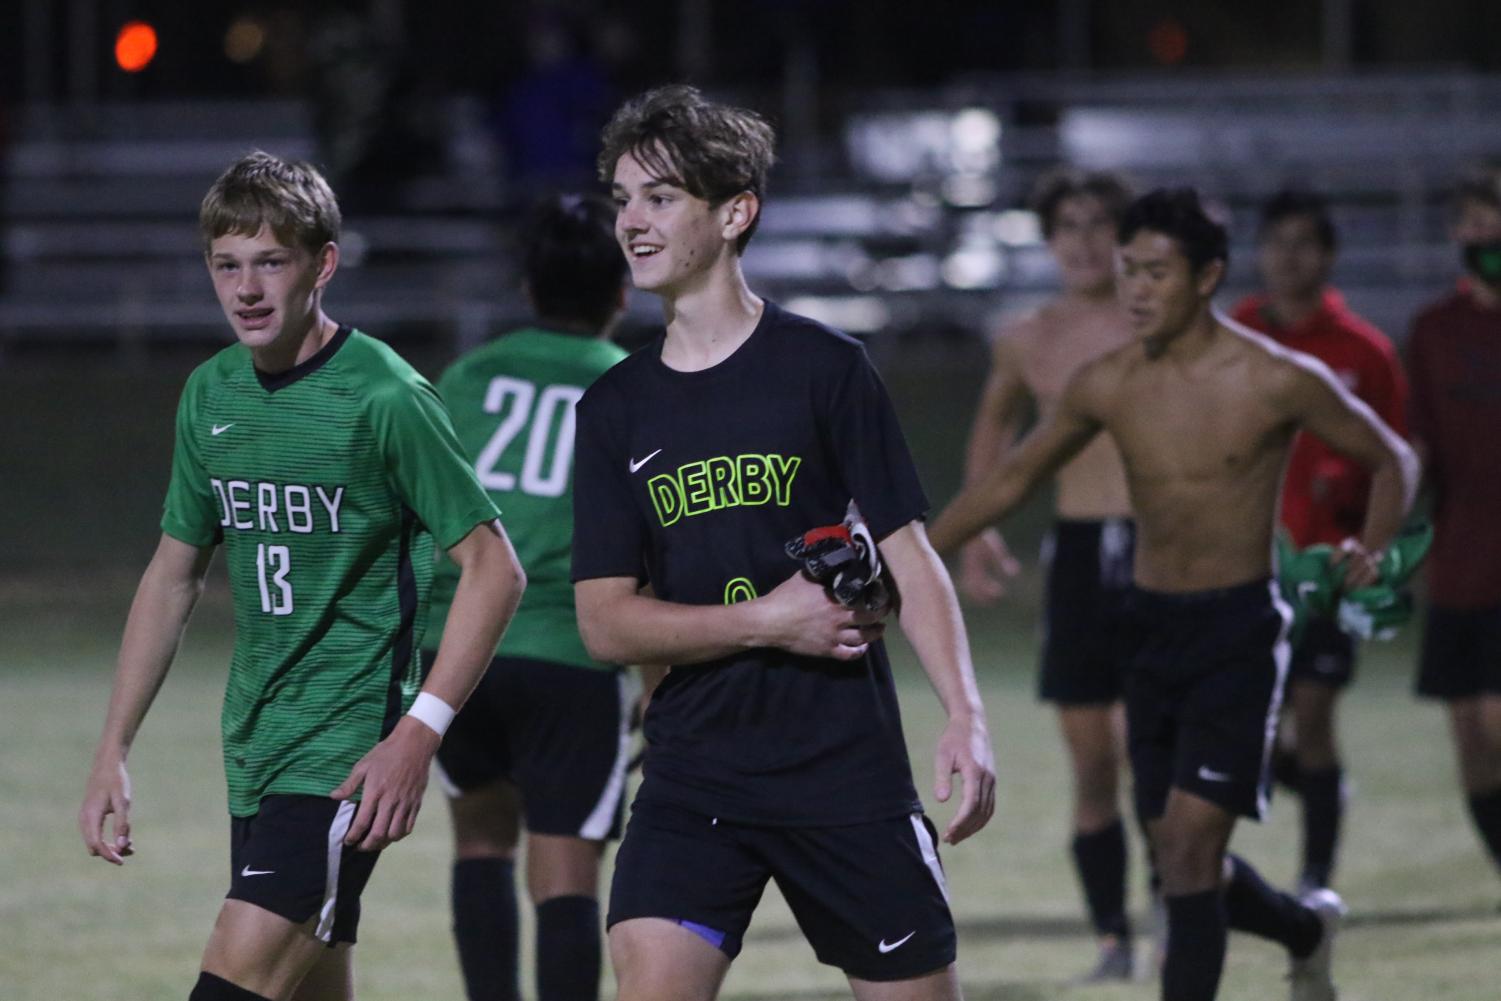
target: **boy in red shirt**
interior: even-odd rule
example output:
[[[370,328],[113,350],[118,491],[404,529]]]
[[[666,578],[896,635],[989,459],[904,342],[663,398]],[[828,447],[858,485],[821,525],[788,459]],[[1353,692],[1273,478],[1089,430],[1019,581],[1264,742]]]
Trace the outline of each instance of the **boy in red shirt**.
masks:
[[[1265,290],[1241,301],[1232,312],[1233,318],[1288,347],[1315,356],[1395,431],[1405,434],[1406,384],[1395,349],[1387,337],[1347,307],[1341,294],[1328,284],[1336,254],[1337,236],[1324,198],[1310,193],[1283,190],[1263,205],[1258,240],[1258,268]],[[1292,754],[1279,760],[1278,774],[1300,795],[1303,805],[1303,857],[1299,889],[1327,886],[1333,873],[1344,806],[1343,773],[1335,733],[1335,706],[1340,691],[1352,680],[1356,659],[1356,640],[1342,631],[1332,617],[1310,620],[1292,659],[1289,689],[1294,738]],[[1282,490],[1280,521],[1299,548],[1321,543],[1338,546],[1361,530],[1370,486],[1369,477],[1359,466],[1305,432],[1294,443]]]

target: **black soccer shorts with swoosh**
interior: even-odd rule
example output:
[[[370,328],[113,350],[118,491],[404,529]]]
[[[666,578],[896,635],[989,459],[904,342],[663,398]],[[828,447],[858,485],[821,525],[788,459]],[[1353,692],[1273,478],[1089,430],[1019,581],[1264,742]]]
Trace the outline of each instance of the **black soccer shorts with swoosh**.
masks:
[[[769,879],[775,881],[819,960],[857,979],[880,982],[906,980],[947,968],[956,958],[956,935],[934,829],[925,816],[917,813],[865,823],[825,827],[764,826],[731,822],[672,805],[636,802],[616,863],[607,924],[644,917],[677,921],[733,958],[739,953],[753,911]]]
[[[1138,816],[1148,820],[1162,816],[1171,788],[1179,788],[1236,814],[1264,820],[1271,799],[1270,760],[1291,654],[1288,634],[1292,616],[1273,581],[1260,580],[1228,588],[1182,593],[1163,593],[1134,588],[1129,600],[1130,640],[1136,652],[1127,676],[1126,695],[1127,730]]]
[[[249,817],[231,817],[231,886],[226,898],[244,901],[276,914],[296,924],[309,923],[312,935],[330,946],[355,942],[360,913],[360,896],[373,871],[380,852],[357,850],[342,844],[359,805],[355,802],[310,795],[270,795],[261,799],[259,812]]]

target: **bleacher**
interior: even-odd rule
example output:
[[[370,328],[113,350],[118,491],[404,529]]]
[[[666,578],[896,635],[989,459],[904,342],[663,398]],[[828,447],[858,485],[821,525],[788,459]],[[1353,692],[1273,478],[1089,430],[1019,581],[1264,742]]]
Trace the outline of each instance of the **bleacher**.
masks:
[[[1415,306],[1435,295],[1457,271],[1457,255],[1447,241],[1443,193],[1458,169],[1501,154],[1500,79],[1469,74],[1321,77],[1075,79],[1055,76],[977,79],[941,92],[880,92],[839,97],[843,127],[815,149],[783,149],[787,179],[779,178],[745,265],[758,289],[858,332],[982,332],[998,312],[1025,308],[1047,294],[1055,280],[1033,218],[1017,210],[1037,176],[1058,162],[1126,170],[1142,185],[1196,183],[1226,208],[1234,239],[1227,299],[1251,286],[1256,205],[1284,183],[1313,187],[1331,195],[1343,242],[1336,278],[1356,308],[1399,337]],[[311,114],[296,101],[25,107],[17,120],[0,190],[5,286],[0,295],[0,346],[98,341],[133,349],[158,341],[225,336],[198,257],[195,205],[218,170],[251,147],[299,157],[316,156]],[[445,172],[408,183],[376,212],[354,212],[347,218],[344,265],[335,293],[341,317],[379,331],[399,327],[463,346],[524,310],[508,245],[497,159],[473,101],[456,98],[449,106],[450,144]],[[655,302],[636,296],[636,316],[649,322]]]
[[[54,343],[113,340],[130,349],[152,340],[228,336],[205,277],[196,228],[197,203],[222,168],[249,150],[259,148],[289,157],[317,159],[310,115],[298,102],[174,102],[89,108],[35,107],[24,109],[7,160],[0,239],[6,262],[5,286],[0,295],[0,346],[21,341]],[[338,297],[341,319],[383,331],[399,324],[472,343],[482,338],[496,319],[522,310],[513,264],[504,251],[490,165],[473,155],[474,128],[457,137],[448,174],[414,180],[388,212],[347,215]],[[473,110],[459,100],[449,109],[460,123]]]

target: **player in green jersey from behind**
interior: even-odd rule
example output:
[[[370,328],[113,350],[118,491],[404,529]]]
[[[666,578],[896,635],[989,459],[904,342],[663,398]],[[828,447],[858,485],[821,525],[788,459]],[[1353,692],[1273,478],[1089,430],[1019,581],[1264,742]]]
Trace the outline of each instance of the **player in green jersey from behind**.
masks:
[[[537,998],[541,1001],[586,1001],[597,998],[602,956],[597,884],[604,844],[619,834],[634,686],[623,669],[591,659],[579,634],[569,573],[572,548],[574,405],[596,378],[626,355],[606,339],[625,305],[627,266],[613,238],[613,208],[603,200],[567,195],[549,197],[537,206],[525,236],[525,289],[536,325],[512,331],[458,359],[437,381],[462,445],[492,498],[504,507],[529,578],[528,592],[478,689],[455,721],[437,758],[449,792],[455,839],[452,885],[453,928],[470,1001],[518,1000],[518,924],[513,867],[521,828],[527,829],[527,890],[535,909]],[[446,559],[436,570],[428,642],[437,642],[459,573]]]
[[[465,460],[436,391],[388,347],[327,317],[321,300],[339,262],[339,210],[332,192],[314,168],[255,152],[230,167],[212,186],[200,209],[200,230],[215,292],[238,342],[194,370],[182,394],[160,542],[137,591],[124,632],[110,704],[78,821],[89,852],[117,865],[132,853],[126,756],[170,665],[216,548],[225,549],[236,620],[236,639],[221,717],[231,820],[231,882],[189,1001],[341,1001],[353,997],[351,950],[359,918],[359,897],[381,848],[411,833],[441,734],[475,685],[521,595],[525,579],[493,506]],[[420,651],[436,542],[461,568],[443,645],[427,670]]]

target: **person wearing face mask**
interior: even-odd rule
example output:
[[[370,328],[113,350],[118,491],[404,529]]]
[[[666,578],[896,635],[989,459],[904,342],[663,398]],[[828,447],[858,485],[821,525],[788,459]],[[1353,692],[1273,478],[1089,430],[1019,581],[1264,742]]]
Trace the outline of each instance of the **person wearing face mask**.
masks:
[[[1404,433],[1406,385],[1396,350],[1385,335],[1349,309],[1340,293],[1329,284],[1337,249],[1337,235],[1327,202],[1318,194],[1285,189],[1262,206],[1257,245],[1257,267],[1264,290],[1243,299],[1232,312],[1234,320],[1274,338],[1280,345],[1312,355],[1328,365],[1341,382],[1398,433]],[[1311,618],[1292,655],[1288,696],[1291,727],[1284,727],[1285,750],[1278,749],[1276,775],[1302,799],[1303,837],[1300,892],[1331,885],[1346,797],[1335,728],[1335,709],[1339,693],[1352,681],[1357,661],[1356,639],[1342,631],[1333,616]],[[1279,520],[1296,546],[1335,545],[1358,531],[1364,517],[1370,488],[1368,473],[1318,439],[1305,433],[1296,439],[1283,482]]]
[[[1454,290],[1416,315],[1408,344],[1407,365],[1412,384],[1411,417],[1414,443],[1422,456],[1432,503],[1435,539],[1429,562],[1427,619],[1416,686],[1418,695],[1447,702],[1463,788],[1475,825],[1493,861],[1501,867],[1501,558],[1501,527],[1494,515],[1501,506],[1501,462],[1493,440],[1501,421],[1501,174],[1490,172],[1463,178],[1454,191],[1451,231],[1466,273]]]

